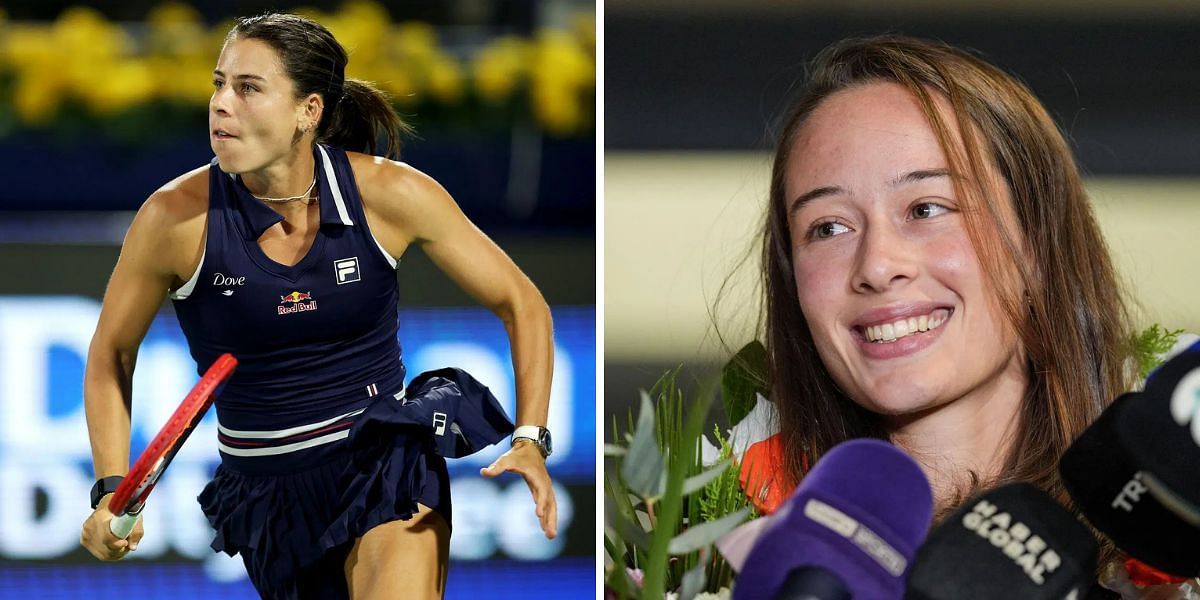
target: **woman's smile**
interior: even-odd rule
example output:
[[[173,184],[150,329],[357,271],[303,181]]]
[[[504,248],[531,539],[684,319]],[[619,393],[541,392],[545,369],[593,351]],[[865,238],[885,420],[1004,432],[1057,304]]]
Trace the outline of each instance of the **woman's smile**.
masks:
[[[861,326],[851,328],[851,333],[861,353],[869,359],[891,359],[915,354],[934,344],[941,336],[947,323],[953,315],[953,309],[938,308],[916,317],[903,318],[877,325]]]

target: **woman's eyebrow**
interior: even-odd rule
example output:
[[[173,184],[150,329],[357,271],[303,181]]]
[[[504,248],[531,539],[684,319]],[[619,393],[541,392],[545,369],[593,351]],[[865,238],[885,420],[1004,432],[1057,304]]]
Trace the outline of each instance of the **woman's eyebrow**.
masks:
[[[846,193],[846,190],[837,186],[823,186],[807,192],[799,196],[791,202],[788,208],[788,216],[790,217],[800,210],[804,205],[818,198]]]
[[[919,182],[923,180],[942,177],[950,178],[951,174],[949,170],[944,168],[928,169],[918,170],[903,174],[893,179],[889,184],[892,187]]]
[[[258,75],[252,74],[238,74],[232,78],[236,80],[243,79],[251,79],[265,82],[267,80],[263,77]],[[213,71],[214,75],[222,77],[226,77],[224,73],[218,69]]]
[[[792,200],[788,208],[788,216],[793,215],[809,202],[818,198],[846,193],[844,188],[837,186],[822,186],[809,191]],[[908,172],[898,176],[889,182],[889,187],[896,187],[929,179],[951,176],[950,170],[943,168],[936,169],[925,169]]]
[[[790,217],[813,200],[846,192],[845,188],[837,186],[821,186],[797,196],[787,208],[787,216]],[[918,169],[898,176],[888,183],[888,187],[898,187],[904,185],[911,184],[928,179],[949,178],[951,169]]]

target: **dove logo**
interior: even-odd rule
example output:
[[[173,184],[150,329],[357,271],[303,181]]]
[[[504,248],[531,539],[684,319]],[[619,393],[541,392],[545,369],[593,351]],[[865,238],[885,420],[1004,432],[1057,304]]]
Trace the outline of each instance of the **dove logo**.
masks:
[[[218,272],[214,274],[213,282],[213,286],[221,287],[240,286],[245,284],[246,276],[228,276]]]
[[[1200,367],[1186,374],[1179,382],[1172,393],[1170,411],[1175,422],[1181,426],[1190,426],[1191,435],[1196,444],[1200,446]]]

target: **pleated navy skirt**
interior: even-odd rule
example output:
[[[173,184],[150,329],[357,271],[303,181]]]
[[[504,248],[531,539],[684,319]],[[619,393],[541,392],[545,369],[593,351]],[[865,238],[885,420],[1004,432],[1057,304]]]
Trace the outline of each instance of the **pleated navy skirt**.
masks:
[[[329,435],[341,423],[349,422],[348,433],[337,441],[286,453],[239,456],[222,453],[222,465],[197,499],[216,533],[212,548],[230,555],[241,555],[252,583],[261,596],[268,599],[349,598],[343,565],[357,539],[379,524],[412,518],[421,503],[439,513],[449,525],[452,521],[449,482],[445,458],[469,455],[512,434],[513,425],[488,389],[460,369],[441,369],[416,376],[403,395],[381,395],[355,414],[336,417],[310,433]]]

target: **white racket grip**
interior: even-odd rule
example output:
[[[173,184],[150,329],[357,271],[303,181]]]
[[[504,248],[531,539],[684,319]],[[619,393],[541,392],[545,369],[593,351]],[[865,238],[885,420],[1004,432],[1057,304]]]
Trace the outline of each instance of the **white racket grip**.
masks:
[[[127,538],[134,528],[141,514],[127,514],[115,517],[110,520],[110,531],[117,537],[123,539]]]

